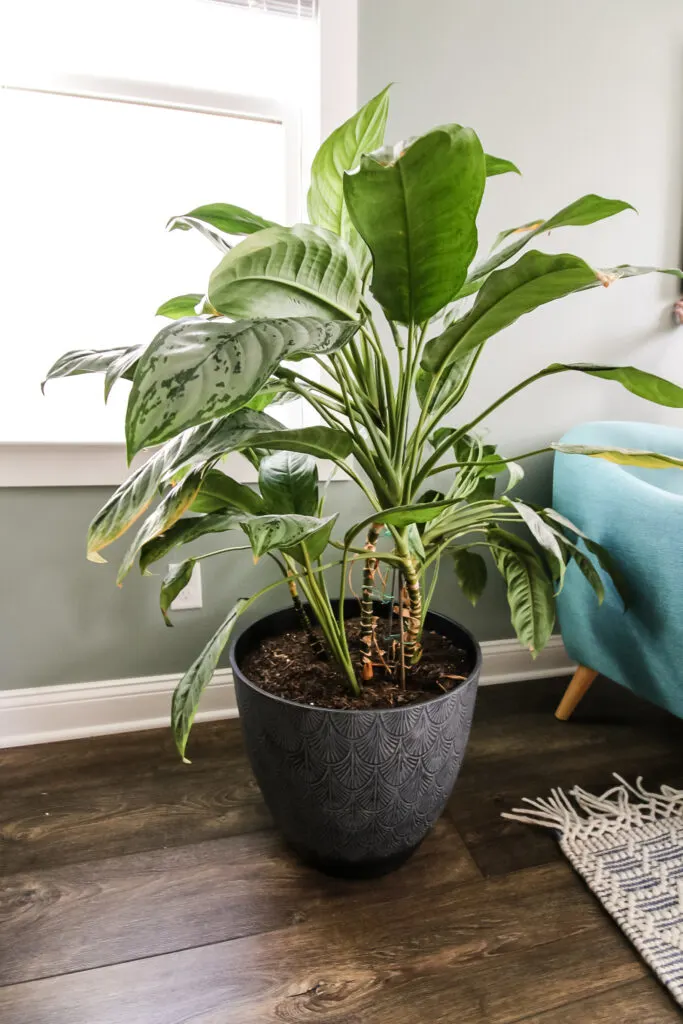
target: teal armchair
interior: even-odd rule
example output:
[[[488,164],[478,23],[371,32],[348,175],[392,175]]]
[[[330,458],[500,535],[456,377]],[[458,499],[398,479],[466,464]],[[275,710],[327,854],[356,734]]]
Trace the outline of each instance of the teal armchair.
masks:
[[[624,574],[630,599],[626,612],[611,580],[602,572],[606,593],[602,607],[575,564],[570,565],[558,604],[559,623],[567,652],[580,665],[555,715],[566,720],[599,673],[626,686],[634,692],[683,718],[683,472],[677,469],[657,470],[622,466],[589,457],[557,453],[554,466],[553,506],[590,537],[608,548]],[[563,443],[646,449],[683,458],[683,430],[651,424],[623,422],[594,422],[575,427],[562,438]]]

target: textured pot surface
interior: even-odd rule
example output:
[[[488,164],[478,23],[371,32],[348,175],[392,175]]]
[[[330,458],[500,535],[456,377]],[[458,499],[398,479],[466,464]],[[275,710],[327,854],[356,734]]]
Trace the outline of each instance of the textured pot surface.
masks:
[[[453,690],[424,703],[389,709],[347,711],[314,707],[279,698],[264,691],[245,677],[239,668],[245,654],[266,638],[298,627],[293,608],[271,614],[248,627],[234,639],[230,653],[239,710],[249,760],[268,807],[285,838],[306,860],[331,873],[361,876],[379,874],[398,866],[415,850],[441,814],[456,781],[469,736],[481,663],[480,648],[469,632],[451,620],[430,612],[425,627],[443,635],[474,654],[475,666],[470,676]],[[348,617],[356,615],[357,602],[349,601]]]

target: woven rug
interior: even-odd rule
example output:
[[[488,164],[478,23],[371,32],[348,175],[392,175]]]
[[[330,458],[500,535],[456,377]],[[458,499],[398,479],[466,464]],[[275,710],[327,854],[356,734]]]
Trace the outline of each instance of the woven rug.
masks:
[[[659,793],[647,792],[640,777],[634,787],[615,774],[619,784],[598,797],[576,787],[568,793],[555,788],[548,798],[522,800],[526,806],[502,815],[509,819],[556,830],[564,854],[678,1003],[683,1006],[683,792],[664,785]]]

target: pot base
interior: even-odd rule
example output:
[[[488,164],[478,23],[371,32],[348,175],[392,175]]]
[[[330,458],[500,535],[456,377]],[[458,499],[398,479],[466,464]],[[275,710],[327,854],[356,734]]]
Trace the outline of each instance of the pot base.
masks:
[[[409,848],[405,849],[386,857],[363,861],[353,862],[328,858],[321,858],[306,848],[291,842],[287,844],[304,864],[329,876],[352,880],[358,880],[379,878],[400,868],[415,852],[420,846],[421,842]]]

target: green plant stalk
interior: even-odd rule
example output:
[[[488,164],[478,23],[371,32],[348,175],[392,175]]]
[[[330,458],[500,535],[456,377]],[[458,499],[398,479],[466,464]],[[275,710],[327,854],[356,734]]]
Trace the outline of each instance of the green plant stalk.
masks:
[[[343,622],[343,617],[338,627],[328,596],[319,584],[307,550],[304,543],[303,548],[304,564],[306,572],[306,581],[308,585],[308,598],[335,659],[345,674],[355,695],[360,695],[360,689],[351,658]]]

